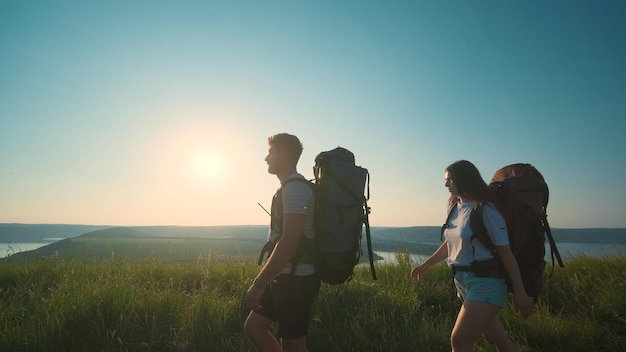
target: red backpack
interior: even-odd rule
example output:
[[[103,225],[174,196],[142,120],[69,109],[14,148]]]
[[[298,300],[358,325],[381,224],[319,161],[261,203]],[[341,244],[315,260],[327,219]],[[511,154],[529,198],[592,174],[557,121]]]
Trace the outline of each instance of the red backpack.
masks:
[[[528,295],[536,300],[543,289],[543,274],[546,264],[545,259],[545,241],[547,236],[550,246],[550,252],[553,270],[555,257],[560,267],[564,267],[561,257],[554,240],[547,219],[547,207],[549,196],[549,189],[541,173],[533,165],[519,163],[506,166],[496,171],[489,183],[489,187],[492,192],[495,205],[506,221],[511,249],[516,259],[524,286]],[[486,232],[482,214],[482,205],[478,205],[470,216],[470,222],[475,236],[484,245],[495,253],[495,248]],[[511,284],[507,278],[509,290],[511,292]]]

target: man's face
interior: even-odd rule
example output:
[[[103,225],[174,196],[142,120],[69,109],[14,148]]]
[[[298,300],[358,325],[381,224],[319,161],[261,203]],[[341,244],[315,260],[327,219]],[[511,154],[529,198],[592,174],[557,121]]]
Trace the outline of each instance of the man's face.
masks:
[[[286,152],[274,146],[271,146],[268,151],[268,155],[266,156],[265,160],[268,165],[268,173],[276,175],[280,170],[285,161],[286,157]]]

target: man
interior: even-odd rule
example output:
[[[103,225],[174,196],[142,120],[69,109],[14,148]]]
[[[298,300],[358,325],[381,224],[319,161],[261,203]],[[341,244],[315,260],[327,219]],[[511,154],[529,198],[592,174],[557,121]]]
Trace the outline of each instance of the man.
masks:
[[[320,279],[315,273],[308,248],[314,239],[314,195],[310,186],[302,175],[297,172],[296,167],[302,151],[302,145],[296,136],[283,133],[268,137],[269,152],[265,160],[268,165],[268,172],[277,176],[282,185],[272,200],[272,221],[267,241],[274,245],[269,258],[256,277],[246,294],[246,306],[251,310],[245,323],[244,331],[258,351],[275,351],[294,352],[307,351],[306,340],[312,305],[320,287]],[[269,330],[274,321],[278,323],[278,341]]]

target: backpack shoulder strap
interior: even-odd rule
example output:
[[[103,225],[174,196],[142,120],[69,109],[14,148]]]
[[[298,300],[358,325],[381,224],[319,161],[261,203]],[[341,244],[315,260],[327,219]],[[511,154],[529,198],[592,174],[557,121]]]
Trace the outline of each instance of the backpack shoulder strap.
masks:
[[[274,196],[272,204],[272,214],[275,212],[281,215],[277,216],[272,215],[271,220],[272,229],[277,229],[282,236],[283,227],[282,220],[283,222],[282,192],[286,185],[292,182],[298,182],[306,184],[310,187],[315,197],[315,184],[307,179],[299,177],[295,177],[293,178],[288,178],[281,183],[281,186]],[[294,275],[297,265],[302,262],[311,262],[315,254],[315,245],[314,240],[307,239],[302,233],[300,243],[292,260],[291,267],[291,274]]]
[[[495,246],[489,236],[488,232],[484,223],[484,202],[476,202],[476,203],[470,215],[470,226],[473,233],[471,239],[478,239],[482,245],[483,245],[492,252],[496,253],[495,252]]]
[[[272,199],[271,209],[270,218],[271,216],[270,224],[270,228],[277,233],[282,234],[283,206],[282,198],[282,194],[284,187],[288,184],[292,182],[299,182],[304,183],[309,185],[314,192],[314,184],[311,182],[303,178],[298,177],[296,178],[289,178],[285,180],[281,183],[281,187],[276,191]]]
[[[449,202],[447,210],[447,215],[446,219],[443,224],[440,231],[440,241],[444,241],[444,234],[445,230],[449,227],[448,223],[451,217],[452,211],[456,206],[458,203],[458,199],[454,199]]]

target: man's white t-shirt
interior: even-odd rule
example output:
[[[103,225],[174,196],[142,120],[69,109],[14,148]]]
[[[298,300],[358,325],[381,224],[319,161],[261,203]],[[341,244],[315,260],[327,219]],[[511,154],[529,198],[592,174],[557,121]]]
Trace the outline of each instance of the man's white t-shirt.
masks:
[[[304,236],[310,239],[314,239],[315,235],[314,226],[314,196],[311,187],[305,183],[297,181],[291,181],[284,186],[282,192],[283,216],[287,214],[305,214]],[[293,275],[304,276],[315,274],[314,266],[310,263],[298,263]],[[268,235],[268,240],[272,241],[276,241],[281,235],[272,231],[271,226]],[[300,178],[306,180],[300,173],[294,173],[286,178],[283,184],[289,179],[294,178]],[[292,266],[291,263],[280,272],[282,273],[291,273]]]

